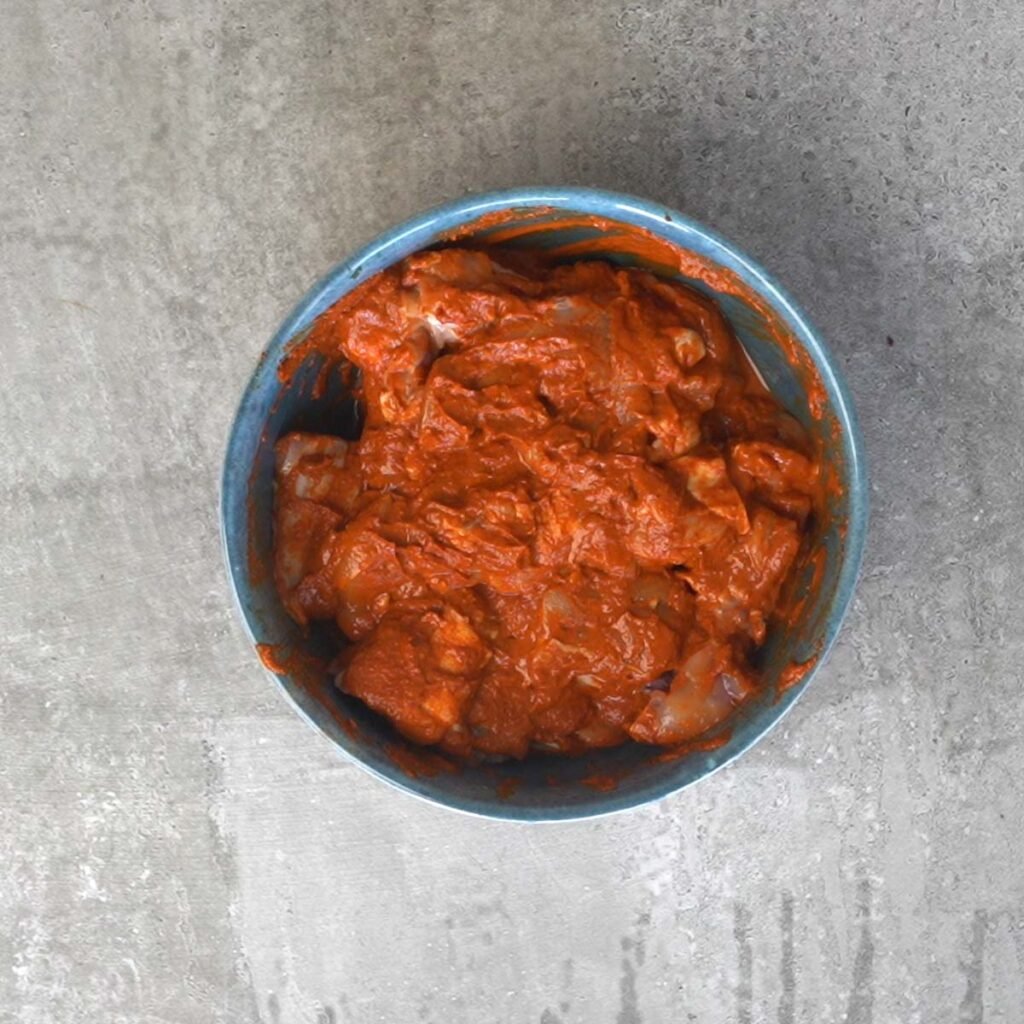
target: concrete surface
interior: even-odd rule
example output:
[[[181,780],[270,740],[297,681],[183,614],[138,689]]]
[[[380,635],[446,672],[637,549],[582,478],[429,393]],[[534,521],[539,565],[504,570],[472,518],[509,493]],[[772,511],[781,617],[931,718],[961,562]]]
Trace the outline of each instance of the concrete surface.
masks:
[[[350,3],[8,0],[0,72],[0,380],[0,579],[0,1023],[379,1022],[583,1024],[1024,1021],[1024,739],[1022,735],[1024,415],[1024,10],[1018,0],[713,0],[667,3],[362,0]],[[596,823],[533,828],[470,820],[399,797],[344,762],[292,713],[261,673],[229,606],[215,522],[219,462],[233,406],[256,355],[294,298],[330,264],[398,219],[464,191],[535,182],[592,184],[638,192],[681,207],[739,242],[787,281],[840,354],[863,419],[873,464],[874,527],[859,596],[834,658],[784,727],[734,767],[659,806]]]

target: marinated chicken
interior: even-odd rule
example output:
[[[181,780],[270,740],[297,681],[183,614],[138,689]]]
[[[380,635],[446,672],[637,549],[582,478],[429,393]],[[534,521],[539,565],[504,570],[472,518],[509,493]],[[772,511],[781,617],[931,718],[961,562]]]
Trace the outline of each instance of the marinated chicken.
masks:
[[[339,656],[337,686],[386,716],[405,737],[464,758],[523,758],[532,748],[573,754],[630,740],[669,746],[694,739],[727,719],[759,686],[753,665],[815,510],[819,471],[807,435],[763,386],[714,301],[693,288],[597,261],[550,267],[518,256],[451,248],[417,254],[371,280],[320,317],[307,344],[330,360],[358,368],[353,383],[365,417],[358,441],[292,432],[276,444],[275,579],[282,601],[298,624],[332,619],[349,640]]]

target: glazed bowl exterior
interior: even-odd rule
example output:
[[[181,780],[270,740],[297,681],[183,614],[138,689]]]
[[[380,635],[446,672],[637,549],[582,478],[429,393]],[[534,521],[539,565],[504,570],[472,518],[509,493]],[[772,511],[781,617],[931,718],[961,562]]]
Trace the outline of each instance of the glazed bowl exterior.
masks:
[[[673,209],[626,195],[579,188],[534,188],[469,196],[435,209],[391,229],[332,270],[300,300],[265,349],[243,394],[230,434],[222,478],[221,525],[226,564],[241,616],[253,643],[265,652],[288,651],[289,657],[264,656],[263,662],[300,713],[349,757],[390,786],[454,809],[488,817],[532,821],[574,819],[606,814],[660,799],[705,777],[752,747],[788,712],[827,657],[852,598],[867,530],[868,489],[862,439],[851,400],[833,355],[795,303],[764,269],[722,238]],[[776,397],[815,435],[834,484],[815,539],[821,554],[799,582],[807,591],[797,622],[771,633],[762,656],[763,690],[732,718],[719,746],[662,759],[654,749],[632,744],[578,758],[535,756],[521,762],[452,771],[422,755],[359,702],[337,691],[321,666],[330,653],[317,635],[304,636],[282,608],[269,569],[272,538],[273,444],[284,432],[310,424],[317,367],[304,368],[283,383],[277,371],[286,351],[328,307],[372,275],[411,254],[455,237],[465,244],[486,244],[497,229],[508,236],[518,223],[527,228],[514,244],[570,251],[583,240],[589,255],[628,265],[649,265],[633,246],[622,244],[623,232],[634,231],[692,255],[713,272],[690,277],[683,268],[648,267],[678,277],[714,296]],[[776,343],[780,325],[816,380],[812,385]],[[807,665],[796,684],[784,673],[795,664]],[[718,273],[742,288],[715,288]]]

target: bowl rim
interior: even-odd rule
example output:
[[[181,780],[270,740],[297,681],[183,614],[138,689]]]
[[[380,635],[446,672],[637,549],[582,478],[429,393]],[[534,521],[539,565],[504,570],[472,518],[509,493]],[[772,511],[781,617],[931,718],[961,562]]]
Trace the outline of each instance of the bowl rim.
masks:
[[[380,263],[381,256],[412,243],[411,253],[439,235],[470,224],[487,214],[512,209],[548,208],[599,217],[645,229],[684,249],[696,238],[717,251],[710,261],[735,273],[781,317],[813,361],[839,422],[846,466],[849,513],[842,563],[814,663],[802,680],[780,695],[762,721],[748,731],[739,744],[729,743],[704,755],[705,768],[691,778],[667,777],[640,793],[594,792],[593,803],[530,807],[508,801],[455,797],[432,790],[428,779],[410,777],[397,764],[390,770],[367,763],[357,749],[331,733],[300,704],[291,680],[262,666],[299,715],[331,742],[332,746],[367,773],[397,789],[436,806],[487,819],[535,823],[590,819],[657,802],[719,771],[756,745],[784,719],[829,657],[848,612],[862,564],[869,522],[869,485],[865,445],[850,392],[833,354],[800,306],[768,271],[715,231],[671,207],[625,193],[582,187],[522,187],[471,194],[433,207],[386,230],[333,267],[314,284],[291,309],[261,353],[241,395],[229,428],[220,480],[219,519],[222,554],[236,611],[251,645],[259,642],[242,593],[250,591],[247,557],[233,548],[228,526],[241,486],[248,492],[249,465],[240,473],[235,455],[256,402],[262,368],[276,369],[280,354],[303,324],[308,324],[354,287],[400,257]]]

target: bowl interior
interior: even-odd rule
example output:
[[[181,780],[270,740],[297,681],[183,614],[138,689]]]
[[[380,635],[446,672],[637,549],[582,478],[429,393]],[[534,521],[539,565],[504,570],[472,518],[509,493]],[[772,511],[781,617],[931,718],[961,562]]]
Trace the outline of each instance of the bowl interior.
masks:
[[[795,306],[766,274],[715,236],[672,211],[626,197],[572,190],[540,194],[506,193],[451,204],[397,229],[327,275],[302,301],[269,346],[243,397],[229,444],[223,482],[223,539],[235,593],[254,642],[271,648],[264,660],[303,714],[370,771],[407,790],[452,807],[491,816],[537,820],[582,817],[647,802],[687,785],[732,759],[763,735],[792,705],[831,646],[852,592],[865,530],[865,488],[859,437],[850,404],[830,357]],[[651,748],[631,744],[577,759],[537,756],[523,762],[454,771],[441,759],[413,748],[361,703],[338,692],[322,667],[337,640],[323,631],[304,637],[278,601],[270,571],[274,442],[292,428],[353,435],[354,410],[341,393],[312,397],[319,367],[311,361],[282,386],[276,372],[284,351],[337,299],[376,272],[419,249],[449,241],[455,236],[461,244],[542,247],[566,258],[601,258],[679,278],[715,297],[773,392],[816,438],[834,481],[826,513],[816,525],[816,556],[800,567],[797,583],[802,610],[794,627],[771,632],[762,653],[763,690],[722,729],[714,747],[666,757]],[[783,688],[779,681],[793,663],[809,663],[801,679]],[[699,259],[674,263],[669,256],[680,248]]]

